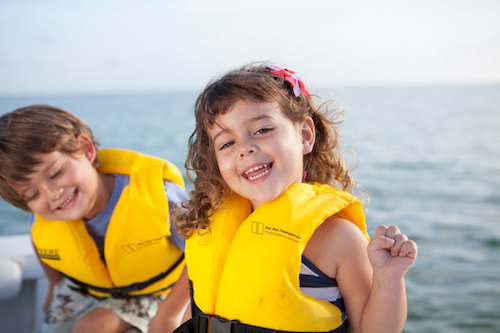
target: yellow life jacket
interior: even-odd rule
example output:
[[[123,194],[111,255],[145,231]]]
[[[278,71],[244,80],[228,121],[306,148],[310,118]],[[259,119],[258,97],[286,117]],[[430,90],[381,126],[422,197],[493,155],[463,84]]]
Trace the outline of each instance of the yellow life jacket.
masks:
[[[99,166],[98,171],[102,173],[128,174],[131,182],[123,190],[114,210],[106,232],[104,248],[105,264],[101,259],[98,249],[93,239],[89,234],[83,220],[67,221],[55,221],[36,216],[31,232],[33,240],[42,261],[55,269],[85,285],[90,293],[100,297],[133,295],[169,292],[169,288],[178,278],[183,268],[183,253],[168,239],[171,234],[168,205],[162,180],[172,181],[184,188],[183,176],[175,165],[163,160],[131,151],[108,149],[98,151]]]
[[[235,194],[211,217],[211,231],[195,233],[187,240],[185,251],[189,277],[192,282],[194,302],[203,313],[214,315],[230,320],[236,320],[244,324],[282,331],[325,332],[331,331],[342,325],[341,312],[337,307],[327,301],[320,301],[300,291],[299,278],[302,252],[315,230],[329,217],[335,214],[349,220],[357,226],[368,239],[364,215],[360,202],[350,194],[327,185],[312,183],[304,183],[291,185],[281,196],[270,202],[264,203],[252,212],[250,201]]]

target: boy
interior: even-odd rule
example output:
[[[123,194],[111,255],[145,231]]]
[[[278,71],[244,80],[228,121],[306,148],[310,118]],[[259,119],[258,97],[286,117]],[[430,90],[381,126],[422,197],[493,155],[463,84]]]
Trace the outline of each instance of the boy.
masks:
[[[145,332],[161,301],[163,309],[169,309],[169,315],[159,318],[165,331],[173,330],[178,324],[189,298],[183,255],[183,244],[170,226],[169,210],[186,198],[182,175],[174,165],[166,161],[133,152],[120,150],[97,150],[97,143],[91,131],[83,121],[69,112],[51,106],[33,105],[10,112],[0,117],[0,196],[9,203],[33,214],[31,234],[35,251],[40,259],[49,281],[49,289],[44,308],[46,315],[43,331],[50,332],[72,331],[77,332],[120,332],[133,328]]]

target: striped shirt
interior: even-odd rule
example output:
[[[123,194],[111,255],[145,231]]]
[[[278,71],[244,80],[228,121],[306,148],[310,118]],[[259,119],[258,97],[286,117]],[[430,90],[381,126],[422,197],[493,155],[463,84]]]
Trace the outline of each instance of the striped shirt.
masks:
[[[346,314],[343,299],[336,280],[326,275],[320,270],[308,259],[304,256],[302,256],[302,263],[299,277],[300,281],[300,290],[305,294],[313,297],[318,300],[327,301],[336,306],[342,312],[342,321],[346,320]]]

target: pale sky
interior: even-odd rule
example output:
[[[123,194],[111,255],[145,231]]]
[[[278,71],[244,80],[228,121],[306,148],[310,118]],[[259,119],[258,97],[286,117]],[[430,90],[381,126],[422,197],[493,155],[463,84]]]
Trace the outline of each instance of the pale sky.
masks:
[[[395,0],[287,0],[184,0],[120,0],[114,1],[94,0],[78,1],[0,0],[0,95],[19,94],[154,91],[200,89],[214,76],[251,61],[268,60],[294,70],[312,86],[362,85],[500,83],[500,0],[421,0],[417,1]]]

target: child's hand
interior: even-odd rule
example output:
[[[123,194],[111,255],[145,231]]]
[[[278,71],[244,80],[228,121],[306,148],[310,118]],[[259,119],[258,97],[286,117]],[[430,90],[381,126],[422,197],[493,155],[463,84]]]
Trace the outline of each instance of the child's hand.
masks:
[[[399,227],[381,225],[376,230],[374,236],[368,245],[368,253],[369,259],[375,274],[381,274],[388,278],[396,280],[402,279],[406,273],[416,260],[418,252],[416,243],[400,232]]]

